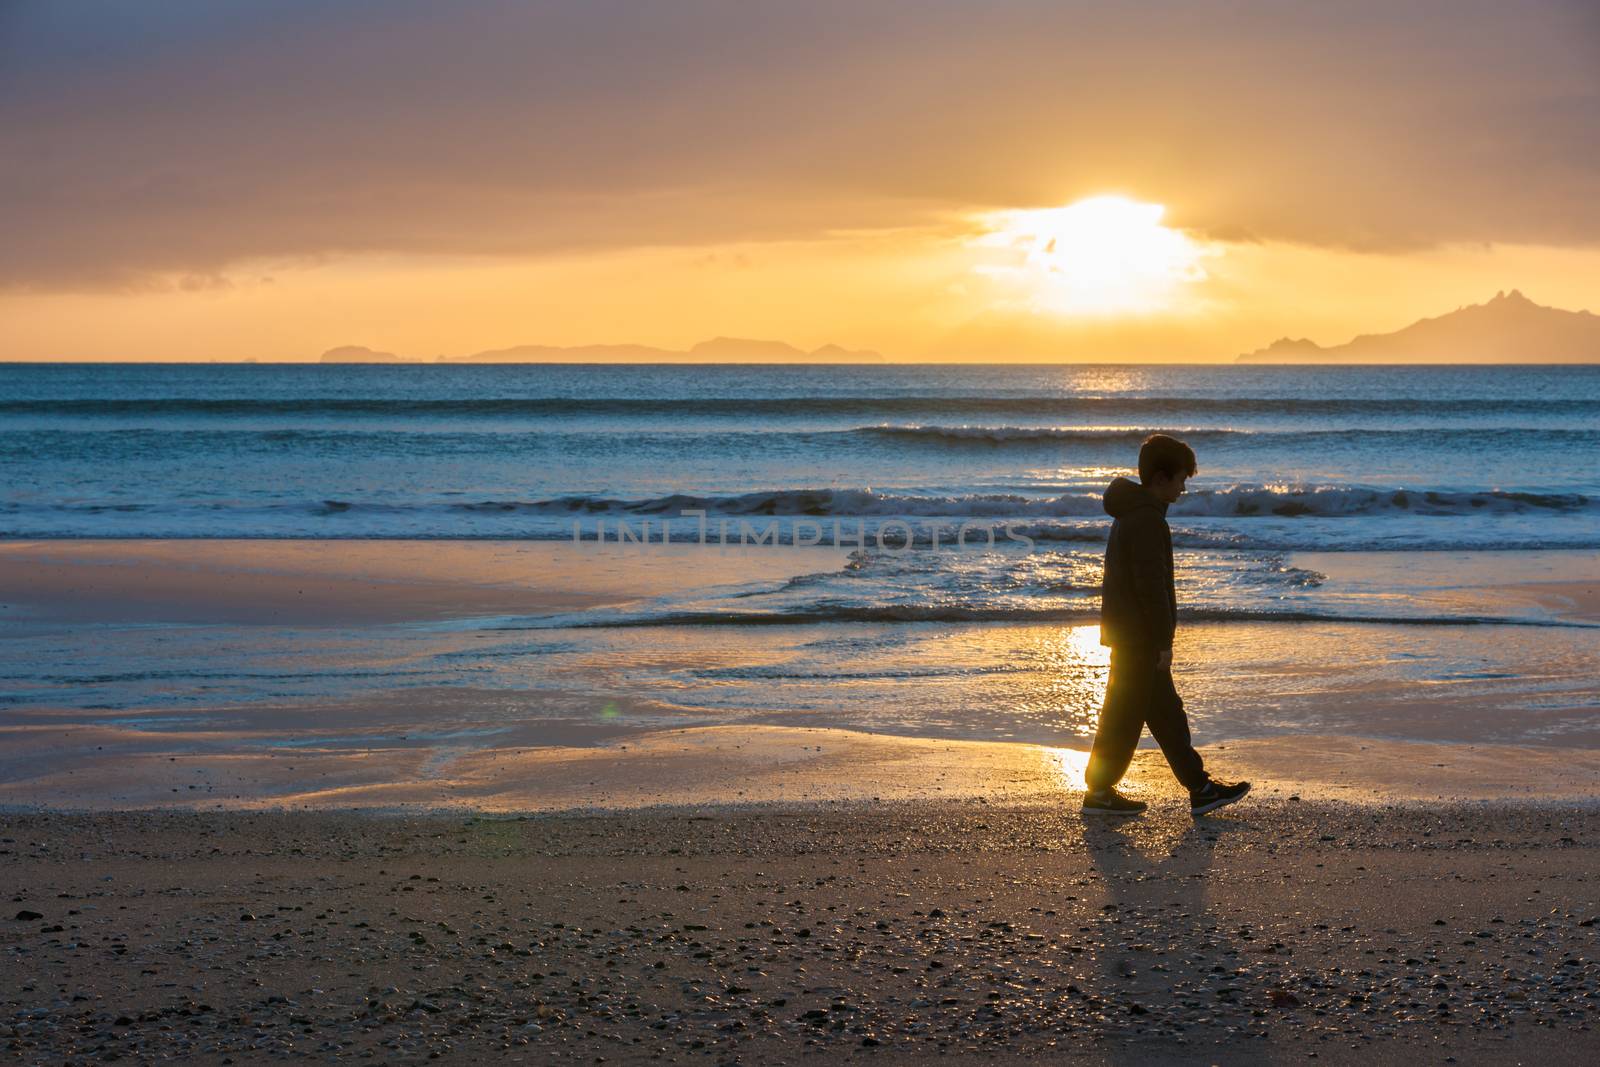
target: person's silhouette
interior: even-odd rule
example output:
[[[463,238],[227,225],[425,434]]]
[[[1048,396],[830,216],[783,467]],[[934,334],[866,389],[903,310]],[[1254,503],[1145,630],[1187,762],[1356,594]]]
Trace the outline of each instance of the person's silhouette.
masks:
[[[1119,793],[1115,787],[1127,770],[1144,727],[1148,725],[1178,780],[1190,791],[1192,813],[1200,815],[1238,800],[1250,790],[1249,782],[1229,784],[1211,779],[1193,745],[1187,716],[1171,675],[1173,639],[1176,627],[1176,602],[1171,535],[1165,517],[1167,508],[1184,493],[1187,479],[1198,471],[1195,454],[1186,443],[1160,433],[1146,439],[1139,452],[1139,483],[1120,476],[1109,485],[1103,505],[1113,519],[1107,545],[1102,589],[1101,642],[1111,648],[1109,679],[1087,769],[1083,812],[1096,815],[1130,815],[1142,813],[1148,805]]]

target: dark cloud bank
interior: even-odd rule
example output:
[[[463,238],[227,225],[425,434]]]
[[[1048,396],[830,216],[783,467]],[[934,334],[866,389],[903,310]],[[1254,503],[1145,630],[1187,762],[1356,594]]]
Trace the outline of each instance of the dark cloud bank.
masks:
[[[1600,242],[1600,22],[1585,3],[1163,3],[1124,5],[952,0],[909,3],[300,3],[83,3],[37,0],[0,6],[0,285],[46,289],[133,285],[160,273],[202,279],[245,257],[294,258],[364,252],[492,254],[811,236],[837,229],[922,224],[973,207],[1040,206],[1107,189],[1173,204],[1172,222],[1227,239],[1274,239],[1378,251],[1454,242]]]

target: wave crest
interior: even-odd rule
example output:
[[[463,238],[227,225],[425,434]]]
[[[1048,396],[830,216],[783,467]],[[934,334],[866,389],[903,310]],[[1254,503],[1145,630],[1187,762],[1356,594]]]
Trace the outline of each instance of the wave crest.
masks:
[[[686,494],[631,500],[578,494],[537,501],[486,501],[450,505],[466,511],[521,511],[549,515],[621,514],[677,516],[680,511],[703,510],[713,516],[782,516],[1006,518],[1104,518],[1099,493],[1071,493],[1048,497],[1011,493],[924,495],[862,489],[814,488],[715,496]],[[1289,486],[1277,485],[1195,490],[1172,507],[1168,518],[1337,517],[1399,515],[1457,515],[1542,512],[1570,513],[1590,509],[1594,502],[1585,495],[1501,490],[1455,491],[1395,489],[1352,486]]]

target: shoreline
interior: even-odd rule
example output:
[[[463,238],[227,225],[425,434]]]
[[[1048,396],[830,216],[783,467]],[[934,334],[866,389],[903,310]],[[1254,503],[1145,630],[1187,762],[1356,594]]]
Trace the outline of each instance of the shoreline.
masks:
[[[770,582],[844,567],[852,550],[827,546],[720,546],[679,542],[642,545],[505,538],[196,538],[120,538],[0,539],[0,622],[157,623],[307,626],[381,624],[564,614],[632,605],[663,597]],[[1466,618],[1505,618],[1509,624],[1600,623],[1600,570],[1589,551],[1562,549],[1504,553],[1507,557],[1568,558],[1582,565],[1578,577],[1552,578],[1549,563],[1527,567],[1510,582],[1499,567],[1475,580],[1461,581],[1452,568],[1498,555],[1490,552],[1289,551],[1287,558],[1330,575],[1334,583],[1368,592],[1403,577],[1420,583],[1415,599]],[[1359,611],[1348,618],[1284,616],[1283,621],[1394,625],[1440,625],[1436,618],[1376,620]],[[1533,611],[1524,621],[1507,610]],[[1269,612],[1250,621],[1273,621]]]
[[[0,723],[0,804],[12,809],[296,808],[515,811],[956,797],[1069,802],[1078,789],[1105,659],[1091,627],[863,623],[811,630],[492,631],[461,623],[506,611],[566,613],[706,590],[771,590],[804,573],[839,569],[848,555],[838,550],[706,553],[653,546],[649,552],[518,542],[77,542],[0,542],[0,625],[48,666],[13,660],[42,678],[16,685]],[[1372,801],[1516,798],[1588,800],[1600,794],[1600,736],[1589,723],[1599,699],[1583,643],[1541,664],[1548,640],[1528,633],[1442,643],[1415,633],[1389,640],[1320,623],[1207,623],[1184,630],[1182,691],[1192,702],[1198,745],[1219,776],[1250,778],[1262,789]],[[1547,580],[1560,561],[1534,560],[1470,596],[1527,595],[1566,611],[1587,611],[1588,584]],[[1036,673],[1026,688],[957,689],[939,709],[913,707],[949,678],[1019,661]],[[841,647],[881,637],[910,650],[883,665],[847,650],[808,677],[811,643]],[[1338,580],[1379,583],[1406,559],[1372,557]],[[1165,780],[1158,753],[1141,749],[1130,786]],[[1444,596],[1462,595],[1449,558],[1427,561]],[[76,706],[49,702],[85,677],[102,689],[80,689]],[[884,696],[913,703],[874,719],[871,704]],[[1010,701],[1027,703],[1026,716],[1004,717]],[[1292,648],[1308,635],[1321,635],[1317,648]],[[372,683],[344,684],[365,670]]]
[[[116,745],[111,736],[90,736],[77,744],[83,755],[23,777],[12,768],[0,784],[0,811],[93,813],[110,811],[460,813],[482,816],[777,806],[893,804],[945,800],[1048,806],[1076,804],[1088,751],[1024,743],[913,738],[830,728],[789,728],[740,724],[636,731],[583,744],[487,747],[333,750],[307,746],[288,751],[197,751],[171,744],[140,753],[125,746],[113,762],[88,747]],[[1388,741],[1305,734],[1199,746],[1209,769],[1220,778],[1252,780],[1256,796],[1338,801],[1363,807],[1475,802],[1600,804],[1600,750],[1455,742]],[[1183,800],[1158,750],[1140,748],[1124,782],[1125,791],[1155,805],[1182,806]],[[46,730],[39,743],[60,746],[60,730]],[[23,752],[5,761],[14,768],[32,758]]]

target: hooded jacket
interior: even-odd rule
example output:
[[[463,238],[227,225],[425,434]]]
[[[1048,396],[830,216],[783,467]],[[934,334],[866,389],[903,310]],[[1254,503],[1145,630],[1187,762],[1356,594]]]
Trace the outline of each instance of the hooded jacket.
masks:
[[[1156,652],[1172,648],[1175,627],[1176,603],[1171,536],[1165,517],[1168,505],[1148,492],[1140,483],[1120,476],[1111,483],[1104,497],[1104,509],[1113,519],[1106,550],[1101,602],[1101,643],[1112,647]]]

